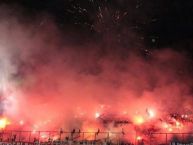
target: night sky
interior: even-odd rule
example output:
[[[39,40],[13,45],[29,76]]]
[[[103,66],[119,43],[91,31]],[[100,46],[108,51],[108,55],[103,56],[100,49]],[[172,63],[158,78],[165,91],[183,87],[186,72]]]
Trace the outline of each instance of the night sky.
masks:
[[[93,41],[97,42],[104,38],[109,32],[115,38],[112,43],[119,43],[125,47],[127,44],[126,40],[120,39],[128,36],[128,30],[134,32],[138,34],[138,40],[143,42],[148,49],[156,49],[166,47],[171,47],[178,50],[182,51],[186,51],[191,54],[193,50],[192,42],[193,36],[193,2],[190,0],[183,1],[185,0],[40,0],[11,0],[13,1],[7,0],[5,1],[1,1],[1,4],[4,4],[8,5],[10,9],[18,8],[22,9],[22,14],[29,20],[33,21],[34,18],[42,13],[47,14],[52,17],[57,24],[61,31],[69,31],[73,30],[73,32],[76,36],[78,40],[84,43],[84,41]],[[100,26],[98,28],[97,26],[99,22]],[[83,40],[79,39],[85,36]],[[74,38],[72,33],[72,37]]]

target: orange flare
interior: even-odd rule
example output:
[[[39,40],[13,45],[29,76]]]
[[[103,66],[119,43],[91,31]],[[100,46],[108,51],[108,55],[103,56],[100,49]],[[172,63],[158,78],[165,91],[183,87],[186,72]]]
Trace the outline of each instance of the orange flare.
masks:
[[[144,118],[141,116],[135,116],[134,119],[134,124],[135,124],[139,125],[144,123]]]
[[[6,118],[1,118],[0,121],[0,129],[4,129],[6,126],[10,124],[10,121]]]

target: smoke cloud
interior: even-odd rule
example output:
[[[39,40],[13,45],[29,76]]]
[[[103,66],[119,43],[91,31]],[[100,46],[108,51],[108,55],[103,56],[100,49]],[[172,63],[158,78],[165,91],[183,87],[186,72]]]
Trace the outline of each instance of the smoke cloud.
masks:
[[[142,54],[139,47],[146,48],[142,42],[137,41],[135,46],[137,33],[130,32],[128,37],[120,38],[128,42],[129,50],[118,45],[109,45],[114,39],[114,35],[106,35],[104,40],[97,44],[92,41],[81,43],[73,42],[67,32],[61,31],[50,17],[43,15],[37,18],[32,23],[32,20],[28,21],[20,13],[15,14],[12,10],[6,10],[3,6],[0,11],[2,12],[0,23],[0,70],[1,114],[10,118],[11,122],[10,128],[18,128],[17,123],[22,120],[24,121],[23,129],[36,130],[47,130],[63,128],[67,130],[74,128],[84,129],[85,124],[89,124],[95,120],[96,111],[102,114],[127,114],[128,119],[132,120],[132,116],[137,113],[144,113],[147,108],[156,108],[158,117],[162,118],[163,114],[192,109],[192,85],[191,76],[192,78],[191,62],[184,53],[168,48],[153,50],[147,55]],[[108,45],[105,45],[105,41],[108,41]]]

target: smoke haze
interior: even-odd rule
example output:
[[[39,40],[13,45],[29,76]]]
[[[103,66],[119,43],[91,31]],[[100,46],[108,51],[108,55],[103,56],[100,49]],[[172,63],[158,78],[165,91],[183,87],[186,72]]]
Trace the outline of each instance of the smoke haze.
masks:
[[[165,48],[154,50],[150,52],[145,49],[145,44],[137,39],[138,34],[132,31],[123,39],[127,42],[127,49],[120,45],[114,42],[115,36],[111,33],[105,34],[101,41],[94,43],[94,41],[82,42],[83,38],[78,41],[76,36],[74,42],[72,37],[77,33],[71,35],[60,30],[50,16],[44,14],[30,21],[19,12],[15,14],[15,10],[5,10],[5,7],[0,7],[1,14],[0,27],[0,73],[1,111],[2,115],[11,118],[11,122],[16,126],[20,120],[24,120],[25,124],[22,129],[33,129],[40,130],[64,128],[67,130],[74,128],[84,128],[85,124],[95,119],[95,113],[98,112],[106,114],[121,113],[125,112],[131,121],[133,115],[137,112],[143,112],[148,108],[156,108],[158,116],[162,118],[164,112],[179,112],[185,109],[191,110],[193,105],[192,98],[192,77],[191,62],[187,56],[182,52],[175,51],[171,48]],[[142,48],[145,53],[140,52]]]

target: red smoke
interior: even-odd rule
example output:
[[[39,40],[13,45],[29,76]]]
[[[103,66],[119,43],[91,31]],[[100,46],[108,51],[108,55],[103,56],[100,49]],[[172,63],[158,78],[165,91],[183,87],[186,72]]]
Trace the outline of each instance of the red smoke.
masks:
[[[125,132],[131,131],[131,133],[137,131],[140,139],[149,128],[155,128],[161,132],[169,132],[188,131],[189,126],[192,126],[192,96],[191,91],[192,85],[191,78],[191,74],[187,67],[191,64],[184,54],[183,54],[170,49],[152,50],[151,55],[145,58],[137,52],[137,48],[127,52],[127,57],[123,59],[113,48],[108,48],[96,44],[72,45],[66,44],[68,36],[63,36],[49,18],[45,17],[44,20],[37,20],[32,24],[25,24],[16,19],[9,17],[9,19],[2,19],[0,22],[0,54],[1,86],[2,102],[1,106],[2,112],[2,116],[9,118],[10,122],[6,129],[41,130],[58,130],[61,128],[67,131],[71,131],[74,128],[84,131],[96,131],[99,129],[103,131],[114,131],[121,132],[123,128]],[[121,126],[123,120],[126,120],[125,125]],[[106,53],[100,51],[104,49]],[[117,120],[117,127],[115,124]]]

